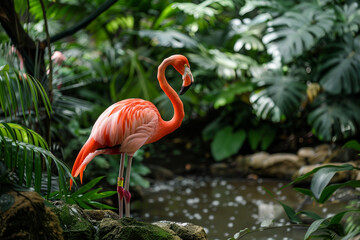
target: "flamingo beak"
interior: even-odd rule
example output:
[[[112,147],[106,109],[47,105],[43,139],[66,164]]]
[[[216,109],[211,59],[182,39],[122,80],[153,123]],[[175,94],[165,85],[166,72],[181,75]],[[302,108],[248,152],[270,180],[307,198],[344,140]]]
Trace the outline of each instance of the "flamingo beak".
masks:
[[[183,81],[183,84],[181,89],[179,93],[179,95],[181,95],[185,93],[190,87],[194,81],[193,76],[191,72],[189,67],[186,64],[185,67],[184,73],[182,77]]]

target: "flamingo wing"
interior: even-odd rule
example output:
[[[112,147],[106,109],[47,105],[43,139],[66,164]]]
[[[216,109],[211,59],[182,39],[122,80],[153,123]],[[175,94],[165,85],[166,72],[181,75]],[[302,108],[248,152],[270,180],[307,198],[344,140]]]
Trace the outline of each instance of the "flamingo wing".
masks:
[[[99,117],[95,123],[89,138],[80,151],[75,161],[72,171],[72,175],[76,177],[80,174],[81,183],[82,181],[83,172],[87,164],[96,156],[100,154],[113,154],[126,153],[131,156],[154,135],[158,126],[160,115],[157,109],[151,102],[140,99],[128,99],[116,103],[107,108]],[[70,187],[72,184],[72,180],[70,180]]]

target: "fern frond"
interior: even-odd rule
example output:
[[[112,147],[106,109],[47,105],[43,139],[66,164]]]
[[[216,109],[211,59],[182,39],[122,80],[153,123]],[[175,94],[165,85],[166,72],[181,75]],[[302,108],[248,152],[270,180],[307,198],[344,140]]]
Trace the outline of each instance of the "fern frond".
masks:
[[[39,109],[43,106],[49,117],[52,111],[50,102],[46,92],[44,88],[40,82],[36,79],[26,74],[22,74],[19,72],[10,73],[9,66],[5,65],[0,67],[0,102],[1,108],[6,118],[12,119],[18,115],[22,115],[25,121],[29,121],[32,115],[28,113],[35,112],[35,116],[39,119]]]
[[[13,123],[0,123],[0,160],[4,161],[6,166],[11,170],[15,168],[17,169],[18,180],[20,185],[28,187],[34,187],[35,191],[41,193],[41,186],[43,179],[43,173],[42,175],[43,168],[46,169],[47,185],[46,195],[49,197],[51,191],[52,179],[51,180],[52,163],[54,163],[57,169],[59,178],[59,187],[61,196],[66,196],[68,191],[67,178],[72,178],[69,168],[60,160],[55,157],[48,149],[48,147],[44,139],[38,134],[32,130],[20,125]]]

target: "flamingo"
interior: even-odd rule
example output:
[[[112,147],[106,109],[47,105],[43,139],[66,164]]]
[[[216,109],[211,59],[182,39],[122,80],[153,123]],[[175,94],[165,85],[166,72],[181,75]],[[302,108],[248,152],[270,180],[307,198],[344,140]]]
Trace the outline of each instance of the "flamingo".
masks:
[[[155,142],[180,127],[184,116],[184,109],[182,101],[176,92],[168,83],[165,76],[165,70],[171,64],[182,76],[183,83],[179,95],[184,94],[192,84],[194,80],[190,69],[190,65],[187,58],[182,55],[173,55],[163,60],[158,69],[157,77],[161,88],[171,101],[174,109],[174,114],[171,120],[167,121],[163,120],[159,112],[153,103],[145,100],[135,98],[122,100],[108,107],[99,117],[95,123],[88,139],[81,149],[74,163],[72,170],[72,176],[76,177],[80,174],[81,184],[83,177],[83,173],[87,165],[96,156],[102,154],[120,154],[120,162],[117,186],[119,213],[121,219],[123,216],[124,197],[125,199],[125,216],[130,218],[130,205],[131,195],[129,191],[129,185],[132,160],[134,153],[144,145]],[[125,155],[128,155],[128,161],[124,186],[124,165]],[[70,190],[73,183],[70,178]]]

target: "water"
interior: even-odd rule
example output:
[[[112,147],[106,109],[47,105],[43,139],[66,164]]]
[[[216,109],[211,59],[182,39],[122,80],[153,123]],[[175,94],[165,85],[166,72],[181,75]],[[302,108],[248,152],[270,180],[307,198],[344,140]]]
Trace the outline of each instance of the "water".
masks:
[[[226,179],[194,178],[186,178],[179,178],[169,181],[156,183],[150,188],[145,191],[144,200],[136,207],[137,219],[149,222],[164,220],[183,222],[190,222],[197,225],[203,226],[208,235],[208,239],[227,239],[232,237],[241,230],[247,228],[253,232],[247,234],[242,239],[265,239],[269,240],[273,239],[294,240],[303,239],[306,229],[296,226],[291,226],[280,204],[263,189],[265,188],[273,192],[276,198],[286,204],[294,208],[302,202],[303,196],[290,188],[279,190],[286,182],[267,180],[260,179],[256,181],[233,179]],[[327,214],[327,205],[308,207],[307,210],[311,210],[316,209],[319,214]],[[264,231],[260,231],[261,226],[270,226],[274,228]],[[337,208],[332,207],[333,211]]]

